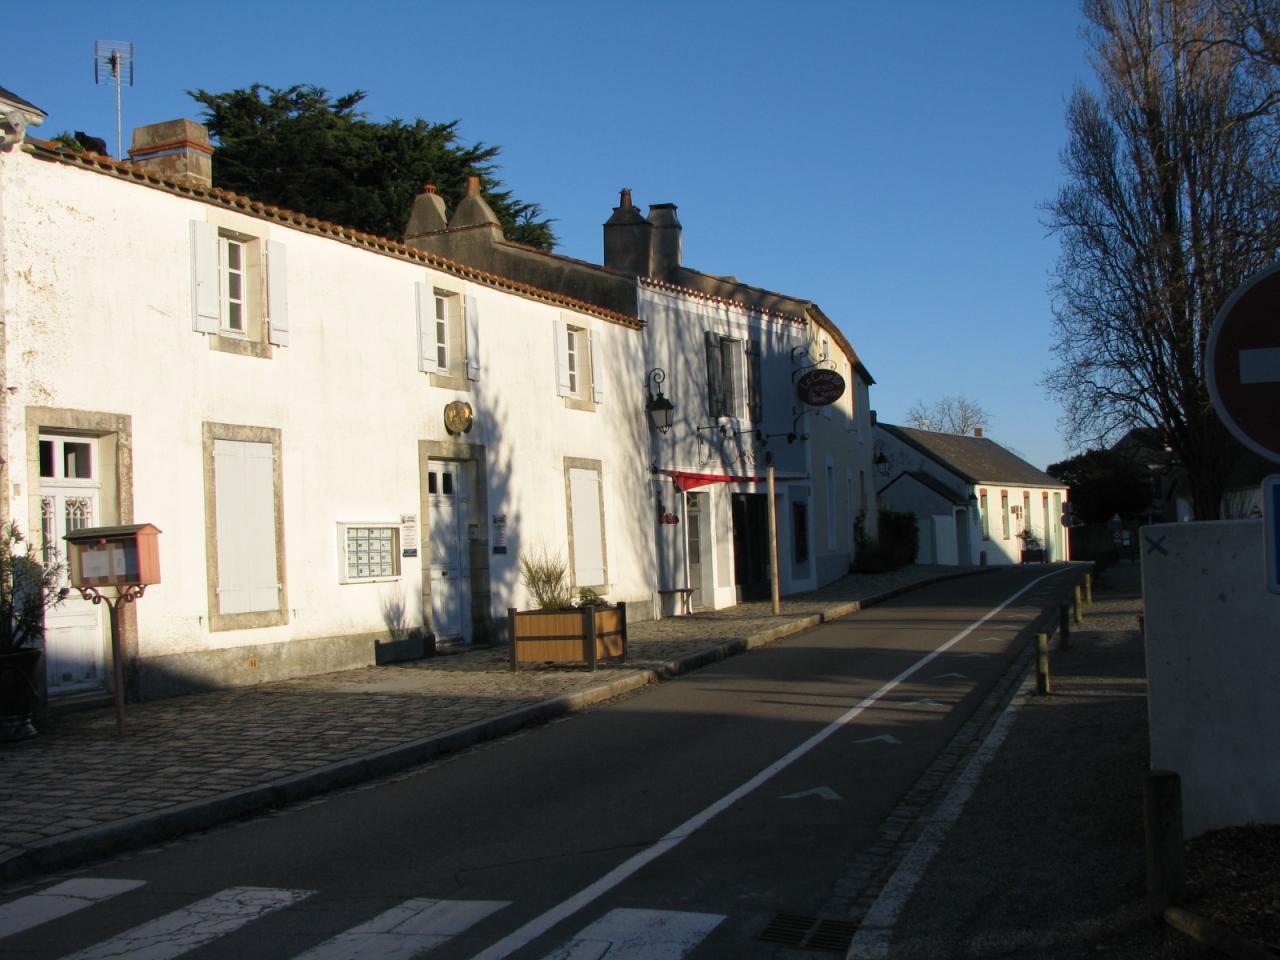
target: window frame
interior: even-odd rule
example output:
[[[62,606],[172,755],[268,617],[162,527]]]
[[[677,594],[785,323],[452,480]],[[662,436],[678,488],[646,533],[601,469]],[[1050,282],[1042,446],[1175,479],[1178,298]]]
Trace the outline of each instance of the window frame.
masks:
[[[338,571],[340,584],[353,584],[398,581],[402,577],[400,524],[396,521],[384,520],[356,521],[338,521],[337,526],[338,548]],[[350,572],[351,563],[350,556],[351,532],[360,530],[390,531],[392,573],[387,574],[381,573],[362,576],[358,575],[352,576]]]
[[[261,233],[248,233],[228,225],[228,218],[190,221],[192,285],[192,329],[208,336],[210,350],[269,360],[275,347],[289,345],[286,245]],[[230,268],[230,250],[238,250],[239,269]],[[239,298],[232,297],[232,276],[239,278]],[[239,326],[234,325],[232,305],[239,307]]]

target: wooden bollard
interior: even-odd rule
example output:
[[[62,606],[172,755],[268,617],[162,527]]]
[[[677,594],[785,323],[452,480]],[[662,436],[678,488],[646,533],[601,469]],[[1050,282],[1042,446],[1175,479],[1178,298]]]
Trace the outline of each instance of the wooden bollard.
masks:
[[[1080,584],[1076,584],[1074,588],[1074,611],[1073,618],[1076,625],[1083,624],[1082,588]]]
[[[1185,888],[1183,821],[1180,776],[1173,771],[1153,770],[1147,773],[1144,789],[1145,850],[1148,906],[1152,917],[1159,920],[1166,908],[1183,900]]]
[[[1061,604],[1059,610],[1059,650],[1064,651],[1070,649],[1070,617],[1068,605]]]
[[[1038,633],[1036,637],[1036,693],[1043,695],[1052,694],[1049,667],[1049,653],[1048,649],[1049,635],[1044,633]]]
[[[1092,573],[1086,573],[1084,581],[1085,597],[1085,601],[1087,605],[1092,606],[1093,602],[1092,583]]]

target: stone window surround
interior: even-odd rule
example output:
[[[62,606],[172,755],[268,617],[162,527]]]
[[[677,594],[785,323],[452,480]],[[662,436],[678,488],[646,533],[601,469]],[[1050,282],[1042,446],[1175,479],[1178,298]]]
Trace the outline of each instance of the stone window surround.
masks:
[[[289,623],[283,519],[282,432],[277,428],[226,424],[206,421],[202,425],[202,436],[208,613],[210,632],[261,628],[283,625]],[[219,588],[214,463],[215,440],[271,443],[273,452],[273,490],[277,575],[280,586],[278,609],[226,614],[219,613],[218,592]]]

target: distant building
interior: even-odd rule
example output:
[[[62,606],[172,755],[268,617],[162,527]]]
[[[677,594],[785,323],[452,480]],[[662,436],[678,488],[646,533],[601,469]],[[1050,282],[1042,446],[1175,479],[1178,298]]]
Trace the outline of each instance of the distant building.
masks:
[[[1048,562],[1071,559],[1062,518],[1069,491],[1065,485],[976,431],[974,436],[933,432],[881,423],[876,426],[880,502],[883,508],[916,514],[919,537],[917,563],[1000,565],[1021,562],[1025,532],[1041,544]]]

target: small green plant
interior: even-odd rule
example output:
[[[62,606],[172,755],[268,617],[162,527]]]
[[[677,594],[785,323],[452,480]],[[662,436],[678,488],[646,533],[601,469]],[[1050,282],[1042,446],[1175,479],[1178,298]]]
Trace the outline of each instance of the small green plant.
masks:
[[[588,587],[584,587],[579,589],[576,605],[579,607],[604,607],[609,605],[605,597],[596,591]]]
[[[573,608],[573,595],[568,583],[567,564],[560,553],[552,554],[544,547],[539,547],[536,552],[521,554],[519,563],[520,569],[520,580],[533,599],[539,610],[561,610]]]
[[[44,635],[44,611],[61,604],[70,591],[61,584],[66,565],[60,560],[42,566],[37,549],[25,537],[14,521],[0,527],[0,654],[38,646]]]

